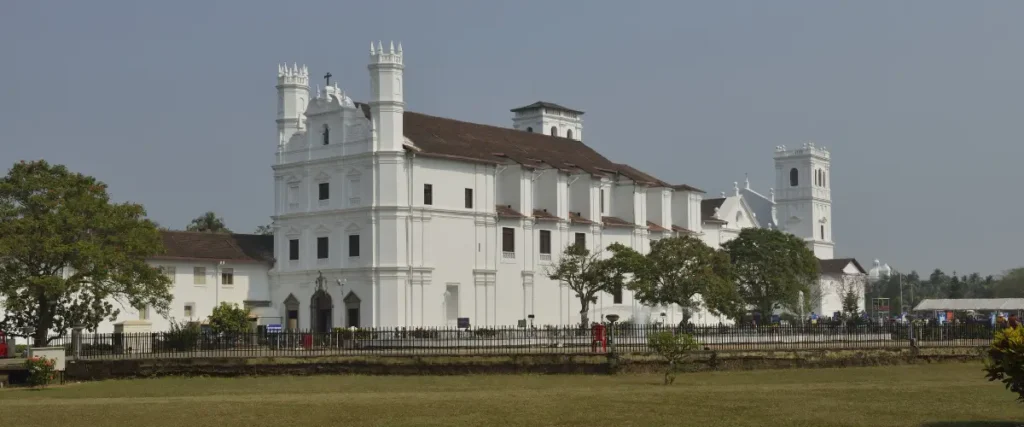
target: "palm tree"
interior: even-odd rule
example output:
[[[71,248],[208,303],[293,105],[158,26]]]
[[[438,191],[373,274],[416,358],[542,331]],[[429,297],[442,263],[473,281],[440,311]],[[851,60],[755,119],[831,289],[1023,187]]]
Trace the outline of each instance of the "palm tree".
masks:
[[[185,228],[189,231],[207,232],[216,233],[231,233],[231,230],[227,228],[222,218],[218,217],[214,212],[210,211],[192,220],[193,221]]]
[[[256,228],[255,233],[255,234],[262,235],[273,235],[273,229],[272,225],[261,225]]]

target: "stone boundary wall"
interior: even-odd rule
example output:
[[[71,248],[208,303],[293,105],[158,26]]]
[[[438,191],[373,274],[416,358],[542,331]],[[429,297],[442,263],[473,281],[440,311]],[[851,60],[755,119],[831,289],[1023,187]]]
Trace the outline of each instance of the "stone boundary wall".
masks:
[[[654,355],[625,354],[613,359],[604,354],[558,355],[519,355],[493,356],[348,356],[249,358],[214,358],[67,360],[66,380],[78,381],[169,376],[321,375],[326,374],[392,375],[534,374],[601,374],[624,373],[662,373],[665,368],[664,362]],[[954,348],[770,351],[715,351],[694,353],[694,361],[684,368],[688,371],[853,367],[945,362],[968,362],[984,360],[985,348]]]

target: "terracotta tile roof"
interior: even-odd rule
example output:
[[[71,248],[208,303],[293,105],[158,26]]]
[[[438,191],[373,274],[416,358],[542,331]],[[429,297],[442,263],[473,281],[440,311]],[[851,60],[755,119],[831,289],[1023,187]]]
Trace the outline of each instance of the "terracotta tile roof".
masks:
[[[595,224],[595,222],[583,217],[580,212],[570,212],[569,215],[570,222],[574,224]]]
[[[662,182],[627,165],[620,165],[612,162],[581,142],[572,139],[522,131],[501,127],[472,123],[406,111],[404,115],[404,134],[415,146],[408,148],[420,155],[490,163],[516,163],[532,167],[551,167],[568,171],[580,171],[599,176],[620,174],[631,179],[647,182]],[[369,107],[364,107],[364,114],[369,114]]]
[[[673,225],[672,227],[672,231],[685,233],[694,234],[695,232],[686,228],[677,225]]]
[[[556,221],[560,219],[560,218],[553,214],[552,214],[546,210],[540,209],[535,209],[533,212],[533,217],[537,220],[551,220]]]
[[[853,263],[861,275],[867,273],[855,258],[839,258],[837,259],[819,259],[819,267],[820,273],[827,274],[842,274],[844,269],[848,264]]]
[[[725,200],[725,198],[715,198],[713,199],[704,199],[701,203],[701,210],[702,220],[705,221],[715,223],[726,223],[728,222],[714,217],[715,209],[721,207]]]
[[[179,260],[219,260],[241,262],[273,262],[274,236],[243,234],[235,234],[213,233],[178,231],[161,231],[162,238],[166,253],[152,258],[156,259]]]
[[[651,221],[647,221],[648,229],[651,231],[655,231],[664,232],[669,231],[668,229]]]
[[[496,208],[497,216],[505,218],[524,218],[525,216],[521,213],[513,209],[508,205],[497,205]]]
[[[546,108],[559,109],[577,113],[582,114],[584,113],[581,111],[565,107],[558,104],[553,103],[544,101],[539,101],[528,105],[511,109],[510,112],[516,112],[535,109],[540,108]]]
[[[640,184],[644,185],[660,187],[670,187],[669,184],[643,172],[628,165],[624,164],[618,164],[618,172],[630,179]]]
[[[620,218],[616,217],[608,216],[603,216],[602,221],[603,225],[611,227],[632,227],[635,225]]]
[[[698,188],[689,185],[683,184],[679,184],[681,185],[677,185],[671,186],[672,189],[683,191],[689,191],[702,193],[706,193],[706,192]]]

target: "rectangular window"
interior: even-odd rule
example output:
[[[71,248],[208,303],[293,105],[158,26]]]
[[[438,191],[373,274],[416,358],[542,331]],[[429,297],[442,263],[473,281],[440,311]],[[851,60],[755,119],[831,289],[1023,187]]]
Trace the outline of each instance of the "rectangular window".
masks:
[[[194,285],[206,285],[206,271],[205,267],[194,267]]]
[[[176,268],[172,266],[161,266],[160,268],[162,273],[167,276],[170,281],[170,284],[175,284],[176,280]]]
[[[423,203],[425,205],[432,205],[432,185],[430,184],[424,184],[424,188]]]
[[[221,285],[233,285],[233,268],[221,268]]]
[[[359,235],[349,235],[349,257],[356,257],[360,256],[360,242]]]
[[[148,320],[149,318],[149,308],[150,307],[146,306],[139,309],[139,317],[138,315],[139,320]]]
[[[318,188],[319,200],[323,201],[324,200],[328,200],[330,197],[329,192],[330,194],[329,183],[319,183]]]
[[[317,237],[317,259],[325,259],[329,258],[329,242],[328,237]]]
[[[540,230],[540,241],[539,245],[541,254],[551,255],[551,232],[548,230]]]
[[[184,307],[184,317],[187,318],[192,318],[194,314],[194,304],[190,303],[186,303]]]
[[[623,299],[622,292],[622,288],[621,283],[620,285],[616,285],[612,292],[613,298],[613,304],[622,304]]]
[[[601,188],[600,193],[600,208],[599,208],[602,215],[606,213],[605,206],[605,190]]]
[[[574,238],[576,239],[575,240],[574,244],[579,245],[585,247],[586,245],[586,234],[584,233],[575,233]]]
[[[299,239],[290,239],[289,242],[289,260],[299,260]]]
[[[514,228],[502,227],[502,248],[503,252],[510,253],[514,253],[515,251]]]
[[[465,208],[470,209],[474,208],[473,207],[473,190],[469,188],[465,188]]]

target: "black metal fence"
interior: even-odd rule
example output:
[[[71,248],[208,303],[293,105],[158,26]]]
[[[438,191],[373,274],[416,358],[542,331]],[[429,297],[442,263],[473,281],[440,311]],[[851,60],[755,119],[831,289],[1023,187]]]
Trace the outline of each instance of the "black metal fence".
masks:
[[[128,334],[83,334],[77,340],[69,336],[53,337],[49,345],[65,347],[69,358],[183,358],[206,357],[267,357],[345,355],[467,355],[605,353],[613,348],[620,353],[647,353],[650,336],[657,332],[690,333],[703,350],[768,350],[845,349],[918,347],[980,347],[990,344],[994,330],[991,325],[982,323],[959,323],[926,326],[905,324],[865,325],[805,325],[745,327],[729,326],[700,326],[676,327],[653,324],[643,325],[630,324],[587,328],[576,326],[552,326],[532,328],[509,327],[481,328],[469,330],[449,328],[382,328],[334,331],[329,333],[302,332],[218,334],[187,330],[158,333]]]

